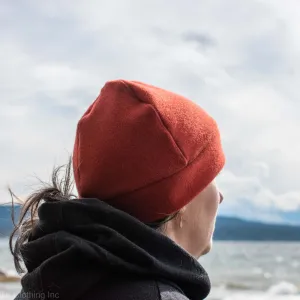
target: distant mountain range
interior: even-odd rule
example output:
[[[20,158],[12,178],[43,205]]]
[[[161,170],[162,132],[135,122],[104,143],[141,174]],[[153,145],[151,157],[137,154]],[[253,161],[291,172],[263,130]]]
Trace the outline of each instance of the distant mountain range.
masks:
[[[0,237],[9,235],[12,230],[13,226],[11,215],[12,210],[11,206],[5,205],[0,205]],[[15,214],[16,218],[15,220],[16,222],[19,215],[20,210],[20,206],[15,206]]]
[[[246,241],[300,241],[300,226],[285,225],[279,224],[269,224],[239,219],[240,218],[218,216],[214,237],[215,240],[223,240]]]
[[[239,218],[219,216],[217,220],[214,236],[214,240],[235,241],[300,241],[300,226],[283,225],[273,224],[268,224],[240,219]],[[9,206],[0,205],[0,236],[8,236],[12,229],[11,212],[11,207]],[[15,213],[18,217],[19,212],[19,208],[17,205]]]

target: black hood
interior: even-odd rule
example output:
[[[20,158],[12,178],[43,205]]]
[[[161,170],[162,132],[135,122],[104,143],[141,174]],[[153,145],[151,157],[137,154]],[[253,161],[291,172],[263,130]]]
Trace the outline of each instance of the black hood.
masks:
[[[119,274],[143,276],[156,279],[166,280],[175,284],[192,300],[197,300],[206,298],[210,290],[210,282],[207,274],[198,261],[191,256],[167,237],[127,214],[112,207],[97,199],[80,199],[76,200],[43,203],[39,209],[39,223],[32,234],[28,242],[22,247],[22,253],[28,272],[22,279],[23,292],[59,293],[61,299],[73,300],[83,298],[90,288],[109,274]]]

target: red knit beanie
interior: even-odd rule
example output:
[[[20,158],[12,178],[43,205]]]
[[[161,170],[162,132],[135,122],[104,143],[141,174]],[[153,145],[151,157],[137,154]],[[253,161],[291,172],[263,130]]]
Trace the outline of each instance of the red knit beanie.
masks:
[[[81,118],[78,124],[73,159],[74,175],[79,196],[85,198],[89,197],[98,198],[134,216],[145,223],[159,220],[177,211],[186,205],[206,187],[218,174],[224,166],[225,158],[222,149],[218,127],[215,121],[201,108],[191,101],[179,95],[163,89],[136,81],[115,80],[107,82],[101,91],[98,97]]]

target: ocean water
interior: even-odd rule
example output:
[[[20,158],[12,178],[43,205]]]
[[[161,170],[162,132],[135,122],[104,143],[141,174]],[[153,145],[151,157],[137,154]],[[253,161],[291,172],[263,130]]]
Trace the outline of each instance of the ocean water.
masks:
[[[255,300],[279,300],[283,299],[290,300],[300,300],[300,243],[256,242],[215,242],[213,249],[208,255],[199,260],[209,274],[212,282],[212,291],[208,299],[213,300]]]
[[[238,242],[215,242],[212,251],[207,255],[200,259],[201,263],[209,273],[212,283],[212,289],[211,293],[207,299],[212,300],[279,300],[300,300],[300,243]],[[11,256],[8,247],[8,240],[4,239],[0,239],[0,269],[12,275],[15,273]],[[20,283],[0,283],[0,300],[10,300],[14,298],[20,289]]]

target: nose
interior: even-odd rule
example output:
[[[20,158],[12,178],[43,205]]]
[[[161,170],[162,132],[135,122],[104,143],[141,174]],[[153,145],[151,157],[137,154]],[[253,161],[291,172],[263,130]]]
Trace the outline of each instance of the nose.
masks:
[[[224,198],[223,194],[220,192],[219,191],[220,199],[219,203],[221,204],[223,202]]]

